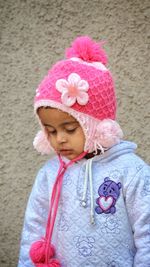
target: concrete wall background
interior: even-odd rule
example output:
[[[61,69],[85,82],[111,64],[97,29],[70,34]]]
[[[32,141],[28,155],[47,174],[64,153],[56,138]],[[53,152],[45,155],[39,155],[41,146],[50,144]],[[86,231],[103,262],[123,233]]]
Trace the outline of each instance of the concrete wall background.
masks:
[[[138,144],[138,148],[137,152],[148,162],[150,159],[149,155],[150,109],[150,95],[148,86],[150,81],[149,68],[149,52],[148,48],[150,37],[149,33],[150,23],[150,11],[149,0],[121,0],[84,0],[80,1],[58,0],[0,0],[0,87],[0,105],[1,109],[0,116],[1,123],[0,138],[0,206],[0,267],[11,267],[16,266],[18,255],[20,235],[22,227],[25,208],[26,204],[36,173],[46,158],[39,155],[33,150],[32,141],[39,127],[33,115],[33,99],[36,87],[51,65],[57,60],[63,58],[64,50],[77,35],[89,35],[96,40],[107,40],[105,47],[109,57],[109,67],[113,74],[116,81],[116,88],[118,99],[118,120],[124,130],[125,138],[133,140]]]

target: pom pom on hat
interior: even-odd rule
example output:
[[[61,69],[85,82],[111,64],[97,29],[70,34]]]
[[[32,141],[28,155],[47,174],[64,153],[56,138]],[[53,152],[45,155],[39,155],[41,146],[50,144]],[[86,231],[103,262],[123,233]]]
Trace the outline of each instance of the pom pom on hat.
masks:
[[[96,134],[101,145],[102,146],[106,148],[108,148],[120,142],[120,140],[123,136],[123,133],[118,123],[117,122],[110,119],[105,119],[99,123],[96,130],[97,134]]]
[[[106,65],[108,60],[105,52],[102,48],[102,42],[100,43],[98,43],[92,40],[90,37],[86,36],[83,36],[76,38],[74,42],[72,43],[72,47],[66,49],[66,56],[68,59],[74,57],[76,57],[88,62],[100,62]]]
[[[39,131],[35,137],[33,143],[33,145],[36,150],[43,155],[45,154],[47,155],[51,153],[51,147],[49,142],[46,137],[46,133],[43,131]]]

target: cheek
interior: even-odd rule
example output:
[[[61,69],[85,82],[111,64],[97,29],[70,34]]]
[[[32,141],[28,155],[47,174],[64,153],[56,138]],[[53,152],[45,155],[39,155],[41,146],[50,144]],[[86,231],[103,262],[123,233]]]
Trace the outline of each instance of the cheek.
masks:
[[[82,150],[84,150],[85,142],[85,138],[82,138],[80,142],[80,146],[82,147]]]
[[[53,136],[48,135],[48,141],[49,141],[51,146],[54,148],[55,148],[56,144],[56,138]]]
[[[81,130],[81,135],[80,133],[81,138],[81,142],[84,146],[85,142],[85,136],[82,129]]]
[[[81,128],[78,132],[77,136],[76,137],[76,143],[79,149],[80,148],[82,150],[84,150],[85,141],[85,137]]]

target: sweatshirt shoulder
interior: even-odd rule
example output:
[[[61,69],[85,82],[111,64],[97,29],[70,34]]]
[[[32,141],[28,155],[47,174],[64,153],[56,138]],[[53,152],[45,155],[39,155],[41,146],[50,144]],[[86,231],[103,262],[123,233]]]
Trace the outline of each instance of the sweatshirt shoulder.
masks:
[[[120,156],[119,164],[122,171],[123,176],[122,177],[122,181],[124,186],[124,190],[128,189],[130,185],[130,187],[139,188],[141,185],[141,188],[145,185],[143,184],[148,182],[149,185],[150,177],[150,166],[139,156],[133,152],[130,153],[126,154]]]
[[[135,143],[128,141],[122,141],[121,143],[117,145],[112,148],[112,151],[110,150],[111,159],[113,160],[117,160],[117,163],[119,160],[119,166],[120,164],[128,167],[128,166],[133,168],[137,166],[146,166],[147,164],[140,156],[136,154],[137,145]]]
[[[57,169],[59,165],[58,156],[57,158],[56,156],[46,161],[40,169],[39,171],[42,172],[46,172],[51,169],[52,170],[53,169]]]
[[[147,175],[149,172],[150,167],[149,166],[140,156],[136,154],[136,144],[129,142],[122,142],[122,143],[118,145],[113,148],[113,153],[111,153],[111,160],[110,162],[113,169],[117,169],[120,173],[122,178],[121,178],[123,183],[130,183],[134,177],[143,176]]]
[[[120,158],[126,166],[131,167],[137,169],[137,171],[140,169],[149,167],[149,166],[140,156],[133,152],[126,154],[122,154],[120,157]]]
[[[46,161],[44,165],[38,170],[35,180],[35,186],[40,184],[44,185],[47,184],[48,180],[54,181],[53,180],[52,178],[56,176],[55,175],[59,167],[59,163],[57,157],[53,157],[55,158],[52,158]],[[52,179],[49,179],[50,178]]]

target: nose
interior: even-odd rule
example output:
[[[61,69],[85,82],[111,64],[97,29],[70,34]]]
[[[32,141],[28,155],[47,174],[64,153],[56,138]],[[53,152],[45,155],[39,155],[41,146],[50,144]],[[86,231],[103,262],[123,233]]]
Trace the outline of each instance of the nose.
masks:
[[[57,132],[57,141],[59,144],[67,142],[67,140],[66,136],[64,132]]]

